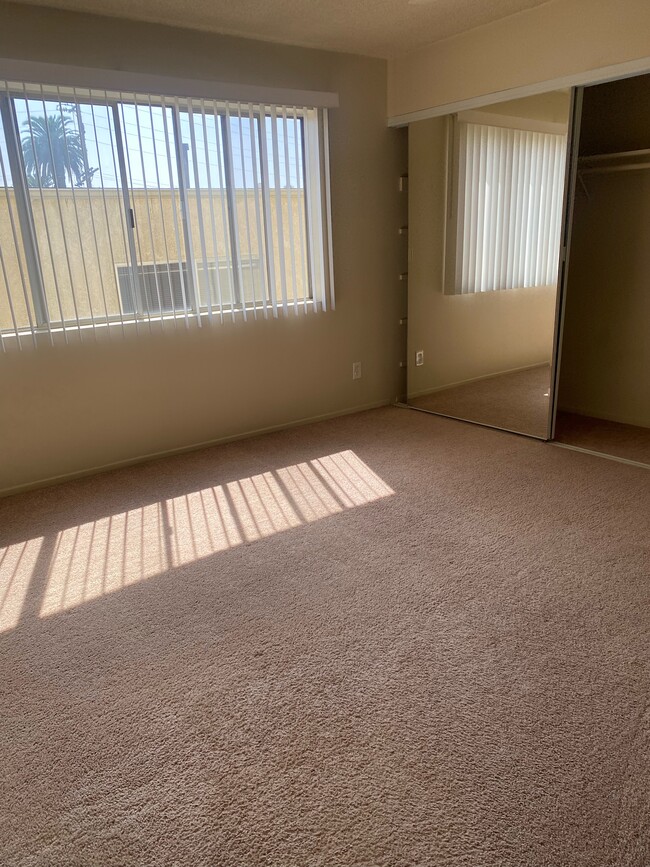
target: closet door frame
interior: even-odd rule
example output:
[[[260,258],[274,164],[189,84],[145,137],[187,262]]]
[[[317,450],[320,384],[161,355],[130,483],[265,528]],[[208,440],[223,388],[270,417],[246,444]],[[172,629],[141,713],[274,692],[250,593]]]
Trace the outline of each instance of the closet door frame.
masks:
[[[573,87],[571,93],[570,118],[567,145],[567,157],[563,206],[563,215],[560,246],[553,344],[553,352],[551,368],[550,402],[546,440],[554,440],[558,400],[560,367],[561,367],[562,344],[569,268],[569,264],[577,175],[584,86]]]

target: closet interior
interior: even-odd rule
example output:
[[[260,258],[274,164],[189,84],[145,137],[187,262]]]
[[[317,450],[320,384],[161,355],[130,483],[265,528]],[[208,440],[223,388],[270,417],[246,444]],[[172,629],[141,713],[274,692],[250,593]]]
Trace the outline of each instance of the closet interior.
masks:
[[[554,438],[558,443],[650,465],[650,74],[584,88],[583,94],[570,240],[564,286],[563,321],[561,329]]]

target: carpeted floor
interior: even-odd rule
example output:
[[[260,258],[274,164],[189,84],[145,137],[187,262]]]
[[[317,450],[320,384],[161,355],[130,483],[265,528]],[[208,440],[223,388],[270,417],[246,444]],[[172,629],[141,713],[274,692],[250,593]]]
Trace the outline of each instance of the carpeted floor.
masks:
[[[0,863],[5,867],[112,867],[116,865],[218,865],[222,867],[438,867],[646,867],[650,862],[649,754],[650,628],[649,526],[650,476],[646,470],[422,413],[386,408],[102,475],[0,502],[4,574],[0,670]]]
[[[433,412],[544,438],[547,436],[550,384],[550,364],[478,380],[432,393],[408,400],[409,405]]]
[[[650,464],[650,429],[560,411],[557,415],[555,439],[560,442],[597,452],[643,463]]]

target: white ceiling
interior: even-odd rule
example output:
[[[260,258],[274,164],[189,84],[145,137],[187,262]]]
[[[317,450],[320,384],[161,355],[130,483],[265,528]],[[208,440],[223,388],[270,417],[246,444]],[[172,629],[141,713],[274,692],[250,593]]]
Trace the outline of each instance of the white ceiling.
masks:
[[[48,6],[107,15],[128,19],[160,23],[278,42],[388,58],[408,52],[430,43],[547,2],[552,0],[17,0],[23,3]]]

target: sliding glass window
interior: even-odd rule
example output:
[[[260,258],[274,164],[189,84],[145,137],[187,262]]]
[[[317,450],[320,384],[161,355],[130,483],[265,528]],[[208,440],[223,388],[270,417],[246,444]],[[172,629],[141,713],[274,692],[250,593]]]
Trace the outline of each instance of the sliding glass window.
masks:
[[[41,86],[4,82],[0,86],[0,325],[3,341],[33,339],[38,332],[63,333],[113,324],[121,328],[195,322],[328,308],[333,298],[328,257],[329,244],[323,110]]]

